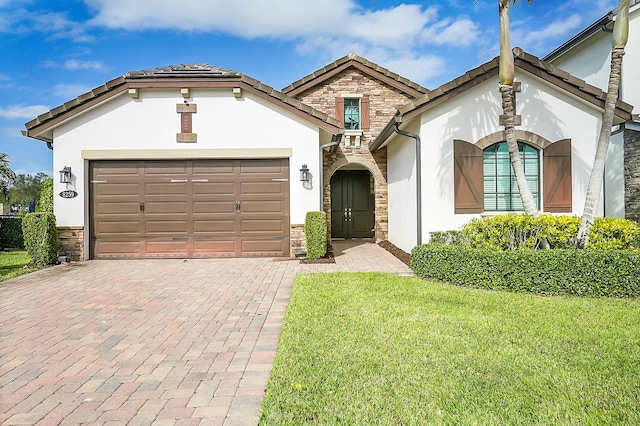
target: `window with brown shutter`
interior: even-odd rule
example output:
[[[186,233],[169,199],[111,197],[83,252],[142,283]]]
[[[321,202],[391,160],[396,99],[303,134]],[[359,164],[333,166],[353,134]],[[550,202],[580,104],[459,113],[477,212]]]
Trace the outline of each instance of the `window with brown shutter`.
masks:
[[[343,122],[343,127],[344,125],[344,98],[340,97],[336,97],[335,100],[336,107],[335,118],[340,121]]]
[[[544,207],[545,212],[572,212],[572,188],[571,139],[564,139],[556,142],[546,147],[543,151],[543,172],[544,176],[543,181]]]
[[[454,140],[454,187],[455,209],[455,214],[476,213],[482,213],[484,208],[483,179],[483,150],[473,144],[460,140]]]
[[[360,99],[360,103],[361,127],[364,130],[368,130],[370,126],[370,110],[369,112],[370,105],[370,101],[369,97],[364,97]]]

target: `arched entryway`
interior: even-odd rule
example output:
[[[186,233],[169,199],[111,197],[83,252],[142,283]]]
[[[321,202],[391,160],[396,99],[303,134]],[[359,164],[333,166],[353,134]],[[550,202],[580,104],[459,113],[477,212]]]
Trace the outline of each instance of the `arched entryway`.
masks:
[[[356,164],[350,164],[334,172],[330,181],[331,203],[331,239],[371,238],[375,237],[375,180],[370,171],[363,166]]]

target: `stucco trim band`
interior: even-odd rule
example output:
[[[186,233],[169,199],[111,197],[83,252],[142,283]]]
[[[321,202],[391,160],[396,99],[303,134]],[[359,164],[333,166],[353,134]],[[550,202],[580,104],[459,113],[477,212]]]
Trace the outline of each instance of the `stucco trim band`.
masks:
[[[231,149],[210,149],[152,150],[139,149],[129,150],[81,150],[81,157],[86,160],[120,160],[161,159],[165,160],[174,159],[205,159],[218,158],[233,159],[250,158],[254,159],[265,158],[292,158],[292,148],[235,148]]]

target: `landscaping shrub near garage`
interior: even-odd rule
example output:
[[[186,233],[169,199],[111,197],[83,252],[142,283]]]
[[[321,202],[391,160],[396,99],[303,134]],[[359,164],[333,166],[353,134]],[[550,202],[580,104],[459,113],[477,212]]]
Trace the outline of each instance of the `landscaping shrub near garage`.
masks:
[[[319,259],[325,255],[327,251],[327,217],[325,212],[319,211],[314,211],[306,213],[305,224],[304,229],[305,233],[307,256],[308,259]]]
[[[604,250],[581,250],[571,249],[503,251],[473,248],[457,245],[435,244],[431,243],[415,247],[412,252],[411,266],[416,275],[425,278],[432,278],[460,285],[499,290],[532,293],[543,295],[567,295],[601,297],[640,297],[640,251]]]
[[[0,218],[0,248],[17,248],[21,249],[24,248],[24,243],[22,229],[22,217],[16,216],[4,216]]]
[[[56,224],[56,220],[53,213],[45,212],[38,212],[25,215],[22,221],[22,227],[25,247],[32,260],[35,267],[43,267],[57,262],[58,248],[58,242]]]

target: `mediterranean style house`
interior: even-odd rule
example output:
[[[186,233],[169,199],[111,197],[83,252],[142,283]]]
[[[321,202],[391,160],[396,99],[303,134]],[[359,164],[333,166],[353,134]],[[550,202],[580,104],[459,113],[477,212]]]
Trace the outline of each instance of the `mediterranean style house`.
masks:
[[[349,54],[278,91],[241,73],[205,64],[180,65],[127,73],[28,122],[24,135],[44,142],[53,150],[55,170],[60,170],[60,179],[56,179],[54,208],[63,253],[75,260],[154,257],[293,256],[304,251],[304,220],[308,211],[326,211],[332,239],[385,239],[406,250],[429,239],[429,232],[457,228],[475,216],[522,211],[511,173],[500,120],[501,108],[497,84],[498,62],[496,58],[431,91],[358,55]],[[516,106],[519,138],[527,176],[541,211],[557,214],[581,214],[605,98],[601,89],[516,48],[517,83]],[[630,122],[632,106],[620,101],[616,110],[616,124]],[[623,195],[618,184],[615,194],[608,193],[601,215]],[[622,168],[622,156],[614,166]]]
[[[605,189],[606,205],[610,207],[605,215],[623,217],[640,222],[640,122],[636,110],[632,119],[620,125],[612,134],[611,143],[607,157],[607,175],[612,191]],[[610,68],[611,34],[618,11],[614,9],[546,56],[544,60],[569,72],[574,75],[606,91]],[[625,49],[619,97],[626,102],[637,107],[640,103],[640,7],[640,0],[631,0],[629,15],[629,39]],[[624,193],[624,197],[617,197],[621,189]]]

